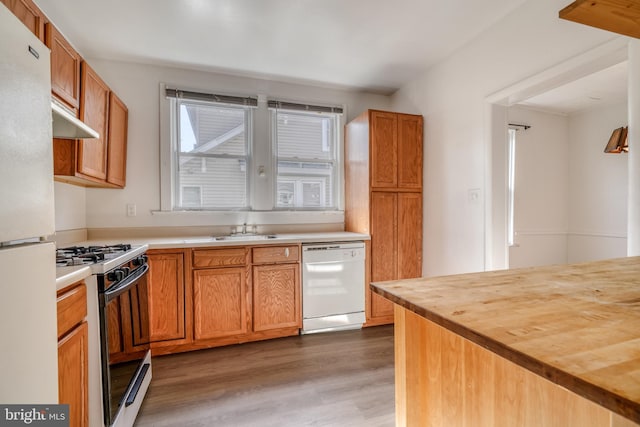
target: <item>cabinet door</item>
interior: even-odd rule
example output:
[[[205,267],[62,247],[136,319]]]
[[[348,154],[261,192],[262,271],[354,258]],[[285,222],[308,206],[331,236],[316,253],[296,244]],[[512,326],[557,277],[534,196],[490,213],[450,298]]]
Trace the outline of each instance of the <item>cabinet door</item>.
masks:
[[[150,334],[152,342],[180,339],[185,338],[185,292],[184,269],[184,253],[154,254],[148,253],[148,261],[150,269],[148,274],[149,292],[149,306]]]
[[[1,0],[13,14],[34,34],[42,41],[45,42],[45,31],[44,27],[46,19],[41,10],[37,7],[33,1],[29,0]]]
[[[86,320],[74,329],[58,343],[58,358],[59,382],[58,386],[59,392],[59,403],[65,404],[69,404],[69,425],[72,427],[83,427],[88,425],[88,328]]]
[[[47,22],[46,29],[46,44],[51,50],[51,82],[52,92],[57,98],[63,102],[78,115],[80,96],[80,71],[81,57],[61,34],[53,24]]]
[[[422,177],[423,151],[423,146],[422,142],[423,138],[423,120],[421,116],[402,114],[398,114],[398,188],[421,190],[422,186],[423,176]]]
[[[398,245],[397,278],[400,279],[422,277],[422,238],[423,234],[422,225],[422,193],[398,193]]]
[[[377,111],[372,111],[370,119],[370,141],[371,145],[370,149],[371,161],[371,186],[375,188],[397,188],[397,132],[398,122],[396,113],[392,113]]]
[[[87,176],[104,181],[107,175],[107,121],[109,97],[109,88],[86,62],[82,62],[81,75],[82,101],[80,105],[80,119],[99,133],[99,138],[81,140],[78,161],[78,172]]]
[[[397,193],[381,192],[371,192],[371,282],[397,279],[397,201],[398,197]],[[378,295],[371,293],[370,304],[371,304],[370,317],[389,316],[393,314],[393,303]]]
[[[257,332],[272,329],[301,326],[300,301],[299,263],[291,264],[253,266],[253,330]]]
[[[107,181],[119,187],[124,187],[126,180],[127,135],[128,133],[128,110],[125,104],[112,92],[110,92],[108,122],[108,160]]]
[[[193,303],[194,315],[194,338],[198,340],[216,338],[244,334],[248,332],[247,315],[248,299],[246,281],[247,269],[243,268],[237,268],[203,269],[194,271],[193,284],[194,299]]]

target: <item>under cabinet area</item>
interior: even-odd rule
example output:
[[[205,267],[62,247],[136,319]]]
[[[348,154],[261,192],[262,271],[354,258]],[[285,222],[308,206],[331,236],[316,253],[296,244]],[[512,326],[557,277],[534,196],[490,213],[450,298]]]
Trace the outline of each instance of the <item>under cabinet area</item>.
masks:
[[[78,282],[58,292],[57,303],[58,349],[59,403],[69,405],[69,425],[73,427],[88,426],[88,336],[87,309],[87,294],[85,282]]]

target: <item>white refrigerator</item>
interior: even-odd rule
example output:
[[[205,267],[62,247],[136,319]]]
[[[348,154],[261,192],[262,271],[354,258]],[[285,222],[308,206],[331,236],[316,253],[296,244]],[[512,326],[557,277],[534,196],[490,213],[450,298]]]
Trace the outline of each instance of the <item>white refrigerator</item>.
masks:
[[[55,265],[55,248],[53,244],[43,239],[55,232],[53,192],[50,65],[50,50],[26,28],[4,5],[0,3],[0,272],[0,404],[50,404],[58,402],[58,385]]]

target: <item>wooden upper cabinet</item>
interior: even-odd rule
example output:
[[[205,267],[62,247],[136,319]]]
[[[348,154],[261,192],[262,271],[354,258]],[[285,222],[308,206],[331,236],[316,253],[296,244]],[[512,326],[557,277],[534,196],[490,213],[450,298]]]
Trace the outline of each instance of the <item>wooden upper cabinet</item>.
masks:
[[[126,182],[127,137],[128,133],[128,110],[125,104],[112,92],[110,92],[109,101],[108,128],[107,134],[108,138],[107,182],[119,187],[124,187]]]
[[[423,177],[422,172],[423,146],[422,142],[423,138],[423,120],[421,116],[402,114],[398,114],[398,140],[397,144],[398,150],[398,188],[407,189],[418,190],[422,188]]]
[[[372,110],[370,118],[370,134],[371,142],[370,146],[371,160],[371,183],[372,187],[388,187],[393,188],[397,186],[397,169],[398,165],[397,158],[397,133],[398,125],[397,114]]]
[[[371,159],[370,180],[372,189],[395,189],[415,191],[422,189],[422,161],[423,149],[422,145],[423,121],[422,116],[371,110],[369,120],[370,139],[369,146]]]
[[[86,176],[105,181],[107,176],[107,153],[108,129],[107,125],[109,105],[109,88],[104,82],[86,62],[82,62],[81,73],[82,102],[80,104],[80,119],[99,133],[99,138],[81,140],[78,160],[78,172]]]
[[[2,0],[6,7],[17,17],[21,20],[28,29],[42,41],[45,42],[45,24],[47,20],[45,16],[32,0]]]
[[[80,72],[82,59],[79,54],[62,35],[52,23],[46,23],[46,38],[45,43],[51,50],[51,83],[53,95],[61,101],[78,116],[80,105]]]

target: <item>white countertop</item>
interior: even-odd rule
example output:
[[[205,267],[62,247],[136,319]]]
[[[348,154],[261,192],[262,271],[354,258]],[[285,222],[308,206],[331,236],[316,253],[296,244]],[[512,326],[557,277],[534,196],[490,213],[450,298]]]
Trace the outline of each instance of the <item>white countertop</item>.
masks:
[[[56,267],[56,290],[58,291],[72,284],[91,276],[92,272],[90,267],[85,265],[75,266]]]
[[[314,243],[337,242],[359,241],[370,240],[370,236],[366,234],[349,232],[319,232],[315,233],[281,233],[273,234],[274,238],[270,238],[266,239],[259,236],[246,236],[240,239],[216,240],[215,236],[193,236],[159,237],[138,238],[128,239],[124,238],[104,240],[92,240],[77,243],[81,245],[111,244],[122,243],[128,243],[134,245],[142,245],[147,244],[150,249],[184,248],[201,247],[215,247],[236,246],[259,245],[272,245],[294,243]]]
[[[136,245],[148,245],[149,249],[189,248],[202,247],[218,247],[260,245],[275,245],[282,244],[342,242],[370,240],[370,236],[366,234],[349,232],[317,232],[315,233],[282,233],[274,234],[275,238],[265,238],[246,236],[240,239],[217,240],[212,236],[155,237],[126,239],[127,238],[91,240],[75,243],[80,246],[125,243]],[[91,275],[93,270],[88,266],[56,267],[56,289],[60,290]]]

